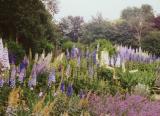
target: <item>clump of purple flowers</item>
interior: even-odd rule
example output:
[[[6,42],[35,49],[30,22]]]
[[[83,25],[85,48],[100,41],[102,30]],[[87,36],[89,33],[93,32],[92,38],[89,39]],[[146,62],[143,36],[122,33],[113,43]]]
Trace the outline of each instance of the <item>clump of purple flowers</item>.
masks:
[[[105,96],[101,97],[94,94],[93,93],[90,97],[89,102],[89,108],[90,112],[91,112],[96,115],[104,115],[108,114],[112,116],[124,116],[122,115],[131,116],[159,116],[160,112],[160,101],[151,101],[148,99],[144,97],[136,95],[118,95],[118,94],[115,96]]]
[[[52,83],[55,83],[56,82],[55,69],[53,68],[49,75],[48,82],[48,86],[50,87]]]
[[[65,90],[65,84],[66,83],[62,82],[60,88],[60,89],[63,93]]]
[[[72,84],[69,84],[68,88],[67,89],[67,96],[72,96],[73,92],[73,89]]]

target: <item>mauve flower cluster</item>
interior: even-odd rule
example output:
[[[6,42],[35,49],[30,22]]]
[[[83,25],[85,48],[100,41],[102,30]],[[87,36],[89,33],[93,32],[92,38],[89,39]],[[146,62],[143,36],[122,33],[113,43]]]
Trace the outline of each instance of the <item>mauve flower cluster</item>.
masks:
[[[72,97],[73,91],[73,85],[71,84],[70,83],[66,89],[66,95],[70,97],[71,95]],[[61,92],[64,93],[65,93],[65,85],[64,81],[62,81],[60,87]]]
[[[42,53],[40,57],[38,59],[38,53],[35,57],[35,62],[32,69],[30,77],[28,84],[28,85],[32,90],[32,87],[35,87],[37,83],[37,75],[47,70],[48,67],[51,61],[52,57],[52,53],[48,53],[46,57],[45,58],[45,53]],[[54,77],[51,79],[50,77],[49,80],[50,81],[53,80],[51,81],[55,80],[53,78],[56,76],[52,75],[49,76]],[[49,81],[49,83],[49,87],[51,83]],[[53,73],[54,75],[54,70],[53,69]]]
[[[143,62],[147,62],[147,63],[160,59],[155,57],[155,56],[143,51],[142,50],[141,48],[137,49],[134,49],[130,47],[129,48],[125,46],[117,46],[117,51],[120,56],[122,61],[134,61]]]
[[[98,116],[101,115],[101,116],[105,116],[107,113],[110,116],[124,116],[122,115],[131,116],[159,116],[160,112],[160,101],[151,101],[148,99],[144,97],[136,95],[128,95],[130,94],[124,95],[120,95],[118,94],[114,96],[105,96],[101,97],[94,94],[93,93],[90,97],[89,102],[89,111]]]

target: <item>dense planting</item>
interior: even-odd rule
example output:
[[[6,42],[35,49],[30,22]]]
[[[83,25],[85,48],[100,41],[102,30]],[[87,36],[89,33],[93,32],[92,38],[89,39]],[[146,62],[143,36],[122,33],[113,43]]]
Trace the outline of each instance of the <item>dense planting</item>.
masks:
[[[73,116],[82,114],[86,116],[91,115],[121,115],[149,115],[154,114],[158,116],[160,102],[154,100],[158,98],[155,93],[154,89],[158,84],[155,86],[155,82],[157,79],[159,60],[160,59],[141,51],[121,46],[115,47],[109,42],[103,40],[95,42],[91,48],[78,48],[76,44],[75,44],[70,48],[66,46],[65,51],[54,57],[52,53],[45,54],[45,51],[40,55],[36,54],[34,59],[26,55],[19,65],[14,64],[16,59],[12,57],[8,57],[7,47],[4,47],[1,39],[1,59],[0,96],[0,110],[1,114],[11,115],[13,114],[22,115],[69,115]]]

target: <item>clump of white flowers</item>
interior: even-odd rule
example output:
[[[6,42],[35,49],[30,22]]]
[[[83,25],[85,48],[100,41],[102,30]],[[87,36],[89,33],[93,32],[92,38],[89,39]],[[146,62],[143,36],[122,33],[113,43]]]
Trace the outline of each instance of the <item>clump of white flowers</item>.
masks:
[[[2,87],[5,81],[6,80],[8,80],[4,77],[7,77],[10,67],[9,60],[8,52],[8,48],[5,46],[4,48],[2,40],[0,37],[0,87]]]

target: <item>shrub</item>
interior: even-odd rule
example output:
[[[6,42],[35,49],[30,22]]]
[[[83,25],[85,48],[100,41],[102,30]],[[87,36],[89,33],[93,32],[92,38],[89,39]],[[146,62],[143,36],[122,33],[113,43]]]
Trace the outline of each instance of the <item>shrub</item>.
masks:
[[[91,45],[93,49],[97,47],[98,43],[99,45],[99,50],[101,51],[105,50],[108,51],[110,56],[114,55],[116,53],[116,49],[115,48],[110,41],[103,39],[98,39],[100,40],[96,40],[96,42],[95,42]]]
[[[151,32],[143,38],[142,43],[142,47],[143,49],[148,51],[153,54],[160,55],[160,47],[159,42],[160,44],[160,38],[159,40],[160,36],[160,32],[158,31],[154,31],[152,32]]]
[[[106,81],[107,80],[111,82],[111,81],[113,78],[113,71],[104,67],[100,67],[98,70],[98,74],[97,74],[99,79],[102,79]]]
[[[47,53],[52,52],[54,50],[54,46],[53,43],[52,43],[47,40],[42,40],[38,42],[37,41],[37,46],[35,46],[36,50],[38,53],[42,53],[44,51]],[[33,52],[35,51],[34,49]]]
[[[67,50],[71,50],[74,44],[74,43],[70,41],[67,41],[63,43],[62,46],[63,51],[64,50],[69,49]]]
[[[9,51],[10,61],[13,60],[15,60],[15,63],[18,64],[21,62],[25,54],[25,50],[23,48],[20,44],[13,41],[9,41],[8,43],[8,47]]]

